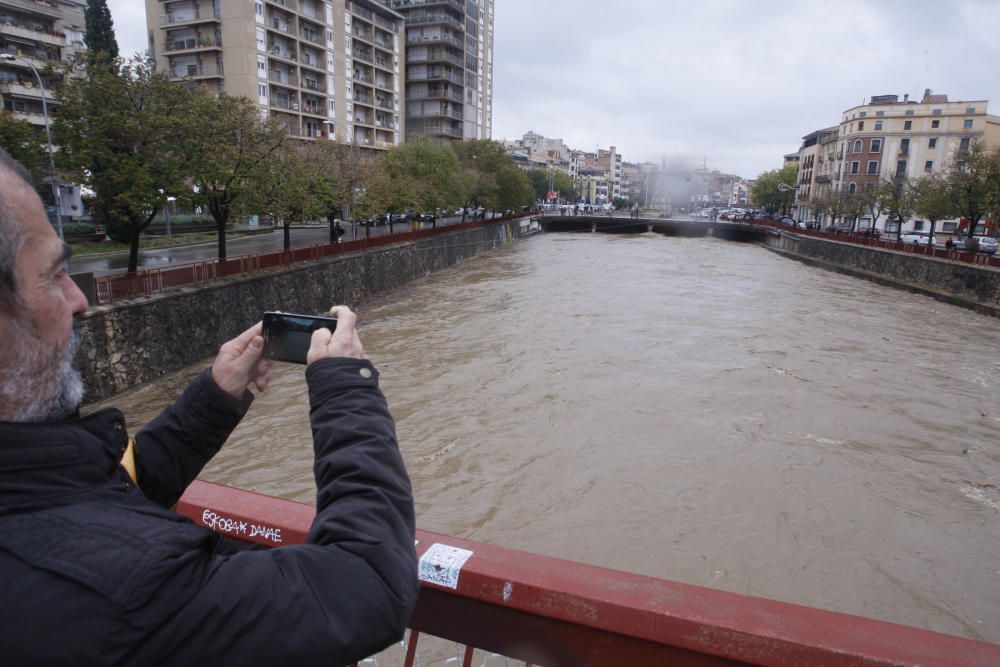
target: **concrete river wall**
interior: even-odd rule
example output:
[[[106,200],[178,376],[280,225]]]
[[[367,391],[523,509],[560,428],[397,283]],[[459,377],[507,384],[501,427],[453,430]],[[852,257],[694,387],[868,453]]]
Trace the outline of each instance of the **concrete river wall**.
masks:
[[[895,251],[785,232],[768,234],[764,238],[764,245],[775,252],[832,270],[930,296],[943,301],[1000,318],[1000,271],[994,268],[924,256],[916,253]]]
[[[92,308],[80,318],[82,341],[77,360],[85,381],[87,402],[99,401],[138,384],[148,382],[191,365],[215,354],[221,344],[245,330],[268,310],[317,314],[338,303],[353,305],[367,297],[399,287],[412,280],[510,242],[538,228],[527,219],[447,233],[417,241],[297,265],[290,268],[246,277],[235,277],[200,287],[180,288],[164,294]]]

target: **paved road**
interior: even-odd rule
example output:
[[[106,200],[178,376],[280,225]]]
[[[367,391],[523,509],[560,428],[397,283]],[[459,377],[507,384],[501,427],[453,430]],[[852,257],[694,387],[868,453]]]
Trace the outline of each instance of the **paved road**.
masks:
[[[196,245],[147,250],[139,252],[139,268],[156,268],[174,264],[184,264],[207,260],[216,259],[218,255],[217,243],[215,241]],[[280,228],[272,232],[237,238],[227,238],[227,256],[234,257],[278,251],[283,248],[283,234]],[[72,258],[69,263],[70,273],[82,273],[93,272],[96,276],[125,272],[128,264],[128,252],[97,256],[80,256]],[[304,247],[329,243],[329,229],[326,224],[307,228],[292,228],[291,241],[293,247]],[[365,237],[366,228],[359,225],[355,227],[346,226],[345,241]],[[389,233],[389,227],[385,225],[370,228],[370,236],[381,236]],[[461,222],[461,217],[438,219],[438,226]],[[397,224],[393,227],[395,233],[410,231],[409,224]]]

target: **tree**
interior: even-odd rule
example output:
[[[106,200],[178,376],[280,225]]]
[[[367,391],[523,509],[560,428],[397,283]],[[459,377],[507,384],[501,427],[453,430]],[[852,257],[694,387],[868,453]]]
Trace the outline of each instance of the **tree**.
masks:
[[[102,53],[107,58],[107,62],[113,63],[118,59],[119,51],[114,31],[113,21],[106,0],[88,0],[84,11],[85,21],[85,29],[84,42],[93,58]]]
[[[41,186],[43,179],[47,176],[48,158],[47,148],[45,142],[41,140],[36,130],[28,121],[16,119],[11,113],[0,110],[0,146],[25,167],[31,174],[37,187]],[[40,188],[39,193],[50,192],[49,188]]]
[[[199,199],[205,203],[217,226],[219,259],[226,259],[226,226],[233,212],[250,190],[256,188],[264,172],[264,164],[283,143],[287,135],[273,119],[265,120],[261,118],[257,105],[246,98],[214,93],[200,87],[193,95],[191,116],[199,121],[190,125],[185,136],[188,142],[187,153],[193,156],[188,166],[194,183],[199,189]]]
[[[506,152],[502,144],[491,140],[477,140],[454,144],[454,149],[462,166],[466,172],[469,185],[468,203],[477,207],[482,206],[493,211],[494,218],[497,211],[529,205],[534,199],[535,191],[528,176],[520,170]]]
[[[451,145],[443,145],[427,140],[419,140],[397,146],[387,152],[381,159],[378,167],[385,177],[381,181],[383,202],[387,210],[401,212],[411,208],[416,212],[435,212],[439,209],[454,208],[465,199],[466,183],[462,177],[459,162]]]
[[[779,170],[773,170],[762,173],[758,176],[753,189],[752,200],[755,207],[762,208],[773,214],[780,210],[784,215],[794,202],[795,192],[794,186],[797,178],[798,170],[796,164],[787,164]],[[779,185],[789,186],[786,188],[779,188]]]
[[[307,149],[307,159],[314,167],[319,177],[313,181],[318,209],[326,215],[330,228],[330,243],[337,242],[338,236],[335,221],[339,218],[350,220],[353,208],[375,164],[365,151],[360,151],[353,146],[327,141],[315,141]]]
[[[291,222],[318,214],[320,206],[316,196],[315,179],[323,176],[307,161],[307,143],[289,139],[276,149],[263,164],[256,187],[251,194],[243,200],[243,205],[266,212],[283,228],[283,246],[285,250],[291,249],[290,234]]]
[[[559,193],[560,197],[569,197],[574,190],[573,183],[569,176],[563,172],[558,170],[551,170],[533,169],[526,172],[535,190],[535,196],[537,200],[546,200],[551,185],[551,190]]]
[[[935,176],[925,176],[912,184],[914,212],[928,219],[930,226],[930,233],[928,245],[928,250],[933,248],[936,222],[954,215],[955,206],[950,195],[948,180]]]
[[[969,222],[967,235],[971,237],[980,221],[996,206],[1000,197],[1000,149],[988,149],[980,142],[975,142],[967,153],[958,156],[948,175],[950,196],[954,205],[954,212]]]
[[[139,238],[164,203],[166,193],[174,193],[182,199],[191,196],[186,181],[190,156],[185,153],[185,135],[191,124],[192,93],[187,88],[173,84],[165,75],[155,72],[151,61],[135,58],[126,63],[115,62],[113,67],[97,64],[87,65],[87,76],[81,77],[65,76],[56,89],[62,104],[56,109],[54,131],[60,145],[59,160],[76,181],[88,185],[95,193],[94,210],[114,239],[130,244],[128,272],[137,270]]]
[[[879,186],[881,209],[887,214],[888,220],[896,222],[896,235],[898,243],[901,236],[901,232],[904,221],[910,217],[913,211],[913,202],[912,189],[909,181],[905,175],[898,175],[883,180]]]

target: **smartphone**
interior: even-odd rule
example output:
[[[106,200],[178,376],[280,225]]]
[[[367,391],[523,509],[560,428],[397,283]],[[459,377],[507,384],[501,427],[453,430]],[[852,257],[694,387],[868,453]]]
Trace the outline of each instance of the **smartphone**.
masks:
[[[263,319],[264,357],[274,360],[305,364],[313,332],[321,328],[327,328],[332,332],[336,326],[336,319],[332,318],[274,312],[265,312]]]

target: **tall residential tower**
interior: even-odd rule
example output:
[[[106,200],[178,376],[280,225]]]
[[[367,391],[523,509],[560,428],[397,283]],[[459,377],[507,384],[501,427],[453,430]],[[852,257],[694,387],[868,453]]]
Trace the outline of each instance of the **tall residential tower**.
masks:
[[[437,140],[490,139],[492,127],[494,0],[383,0],[406,18],[406,76],[405,91],[407,115],[406,138],[429,137]]]
[[[376,0],[145,0],[151,54],[172,79],[256,100],[265,114],[277,119],[290,135],[311,139],[323,138],[373,149],[386,149],[402,142],[404,105],[402,94],[403,17]]]

